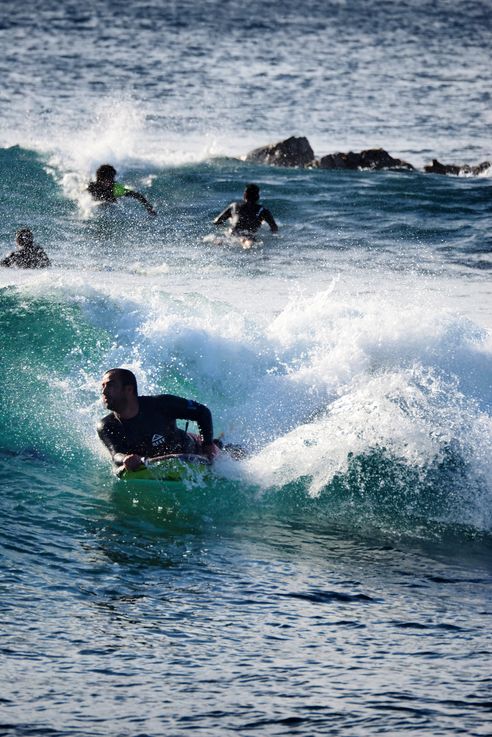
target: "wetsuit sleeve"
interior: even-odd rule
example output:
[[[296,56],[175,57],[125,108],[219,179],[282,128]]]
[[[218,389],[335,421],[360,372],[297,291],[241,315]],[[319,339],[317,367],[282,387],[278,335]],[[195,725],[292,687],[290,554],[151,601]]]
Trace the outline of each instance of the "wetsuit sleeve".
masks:
[[[39,248],[36,253],[35,268],[46,268],[51,266],[51,261],[46,253],[43,249]]]
[[[214,219],[213,224],[217,225],[221,224],[232,217],[232,205],[230,205],[226,208]]]
[[[0,261],[0,266],[9,267],[11,267],[15,262],[16,261],[12,258],[14,254],[11,253]]]
[[[113,192],[113,187],[112,189],[111,183],[107,184],[100,182],[94,181],[89,183],[87,190],[92,196],[94,200],[101,202],[108,202],[112,203],[116,202],[116,196]]]
[[[277,231],[278,233],[278,226],[271,213],[268,209],[264,208],[261,214],[261,219],[266,222],[267,222],[272,232],[276,233]]]
[[[126,196],[127,191],[129,191],[127,187],[124,185],[118,182],[114,182],[112,186],[112,195],[116,198]]]
[[[113,462],[117,465],[121,465],[125,456],[129,454],[130,452],[124,439],[111,422],[108,422],[105,418],[97,424],[97,432],[100,439],[109,451]]]
[[[156,214],[155,210],[148,200],[140,193],[132,190],[126,190],[123,196],[128,197],[135,199],[143,204],[149,214]]]
[[[204,444],[208,444],[212,443],[213,437],[213,425],[211,412],[206,406],[197,402],[176,396],[172,395],[160,395],[158,399],[162,412],[168,416],[175,420],[180,419],[195,421],[198,425]]]

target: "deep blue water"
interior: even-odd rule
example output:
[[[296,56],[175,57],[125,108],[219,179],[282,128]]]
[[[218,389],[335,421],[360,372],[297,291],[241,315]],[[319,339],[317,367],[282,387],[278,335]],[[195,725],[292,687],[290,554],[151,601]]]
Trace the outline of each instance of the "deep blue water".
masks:
[[[490,170],[479,177],[442,177],[421,171],[434,157],[449,164],[490,160],[491,2],[329,2],[285,3],[187,2],[2,3],[0,236],[4,253],[12,249],[16,228],[29,225],[54,264],[47,272],[0,270],[1,667],[0,733],[12,736],[232,735],[484,735],[490,732],[491,679],[492,459]],[[207,403],[213,413],[216,433],[249,449],[246,461],[218,460],[213,475],[175,484],[116,482],[93,429],[104,411],[98,396],[101,374],[115,364],[135,370],[142,393],[173,392]],[[380,146],[416,165],[416,172],[274,169],[242,161],[248,149],[293,135],[307,135],[317,155]],[[252,180],[281,228],[277,237],[262,229],[260,242],[247,252],[211,225],[213,219]],[[155,220],[132,200],[110,208],[93,207],[84,190],[99,163],[114,163],[120,180],[143,192],[159,211]]]

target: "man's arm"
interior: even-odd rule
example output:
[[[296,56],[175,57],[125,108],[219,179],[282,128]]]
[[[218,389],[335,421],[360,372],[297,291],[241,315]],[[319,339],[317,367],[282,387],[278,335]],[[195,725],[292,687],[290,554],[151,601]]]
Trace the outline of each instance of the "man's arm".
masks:
[[[126,190],[125,194],[124,196],[133,198],[142,203],[146,209],[149,214],[155,216],[157,213],[153,206],[150,203],[141,193],[131,190]]]
[[[102,419],[97,426],[97,432],[100,439],[110,453],[113,463],[117,466],[127,465],[124,460],[132,456],[127,447],[123,437],[120,436],[106,419]],[[141,463],[141,459],[139,458],[139,466]]]
[[[176,420],[179,419],[189,420],[197,422],[204,445],[208,445],[212,443],[213,437],[213,425],[211,412],[206,406],[197,402],[173,395],[160,395],[159,399],[163,413],[169,416]]]
[[[261,215],[261,219],[266,222],[267,222],[270,227],[271,231],[274,233],[278,232],[278,226],[271,213],[268,209],[265,208],[262,212]]]
[[[0,266],[7,267],[11,267],[13,264],[12,254],[11,254],[0,261]]]
[[[213,425],[211,412],[206,406],[197,402],[172,395],[160,395],[162,409],[167,414],[173,416],[175,420],[180,419],[191,420],[197,422],[203,440],[201,452],[213,460],[219,452],[219,448],[213,443]]]
[[[38,260],[37,265],[38,268],[46,268],[51,266],[51,262],[48,256],[44,250],[40,249],[38,256]]]
[[[213,224],[215,225],[219,225],[231,218],[232,214],[232,206],[230,205],[226,208],[214,219]]]

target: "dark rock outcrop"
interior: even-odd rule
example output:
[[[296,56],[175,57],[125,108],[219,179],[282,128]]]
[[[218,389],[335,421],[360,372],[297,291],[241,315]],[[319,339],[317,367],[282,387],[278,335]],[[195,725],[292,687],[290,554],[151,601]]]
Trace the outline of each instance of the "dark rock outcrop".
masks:
[[[315,161],[313,165],[323,169],[371,169],[375,170],[386,169],[397,169],[414,170],[413,165],[402,160],[393,158],[384,148],[363,150],[359,153],[350,152],[330,154]]]
[[[479,175],[491,167],[491,162],[485,161],[475,166],[466,165],[449,165],[440,163],[437,159],[433,159],[432,164],[424,166],[424,171],[427,173],[433,173],[445,175],[447,174],[458,175],[462,174],[475,175]]]
[[[303,137],[296,137],[292,136],[284,141],[258,148],[250,152],[246,156],[246,160],[278,166],[287,167],[305,167],[313,161],[314,157],[314,153],[307,138]]]
[[[387,151],[381,148],[374,148],[356,152],[339,152],[316,158],[312,148],[307,138],[293,136],[282,141],[252,150],[246,155],[245,160],[276,166],[327,169],[368,170],[378,170],[387,169],[415,171],[415,167],[408,162],[391,156]],[[435,158],[431,164],[424,167],[424,171],[429,173],[476,176],[488,170],[491,166],[491,162],[485,161],[475,166],[471,165],[456,165],[442,164]]]

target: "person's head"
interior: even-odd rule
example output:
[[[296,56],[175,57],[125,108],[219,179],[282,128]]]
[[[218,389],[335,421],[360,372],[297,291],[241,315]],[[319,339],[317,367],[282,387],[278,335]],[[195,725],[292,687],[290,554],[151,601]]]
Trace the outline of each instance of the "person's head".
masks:
[[[259,187],[254,184],[248,184],[245,188],[244,192],[243,197],[246,202],[256,203],[259,199],[260,193]]]
[[[16,243],[19,248],[30,248],[33,244],[33,235],[32,231],[28,228],[20,228],[16,233]]]
[[[114,368],[105,372],[102,378],[102,382],[101,389],[103,402],[108,409],[119,414],[124,413],[127,409],[133,405],[138,398],[138,391],[136,377],[131,371],[121,368]]]
[[[104,164],[99,167],[96,172],[96,177],[97,181],[114,181],[117,173],[115,168],[109,164]]]

